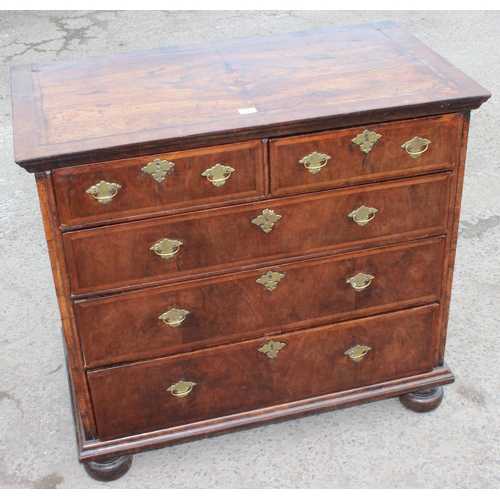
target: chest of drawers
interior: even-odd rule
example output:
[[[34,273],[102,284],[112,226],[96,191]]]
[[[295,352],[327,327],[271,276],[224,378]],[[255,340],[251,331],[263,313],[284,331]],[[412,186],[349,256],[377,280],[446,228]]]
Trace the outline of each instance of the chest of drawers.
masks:
[[[16,163],[35,174],[62,320],[80,460],[94,479],[113,480],[127,472],[135,452],[397,395],[412,411],[430,411],[438,406],[453,375],[443,360],[470,111],[489,99],[489,93],[398,26],[390,22],[171,48],[78,61],[16,67],[11,70]]]

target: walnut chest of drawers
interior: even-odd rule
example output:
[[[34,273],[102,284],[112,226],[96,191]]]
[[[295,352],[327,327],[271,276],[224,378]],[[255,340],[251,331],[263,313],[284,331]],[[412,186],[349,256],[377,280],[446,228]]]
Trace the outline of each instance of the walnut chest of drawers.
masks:
[[[453,382],[453,374],[443,361],[470,110],[477,108],[490,97],[489,93],[398,26],[391,22],[161,49],[77,61],[15,67],[11,70],[16,163],[35,173],[62,320],[80,459],[92,477],[108,481],[126,473],[135,452],[316,412],[394,396],[414,411],[430,411],[441,403],[443,385]]]

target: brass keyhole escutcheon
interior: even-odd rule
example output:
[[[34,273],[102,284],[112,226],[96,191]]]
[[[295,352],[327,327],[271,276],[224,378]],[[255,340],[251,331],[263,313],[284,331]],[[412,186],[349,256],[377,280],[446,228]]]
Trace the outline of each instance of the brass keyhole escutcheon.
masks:
[[[271,341],[259,348],[258,351],[265,354],[271,359],[275,359],[281,349],[286,346],[286,343],[277,341]]]
[[[282,217],[281,215],[277,214],[272,210],[266,209],[263,210],[262,214],[258,216],[254,219],[251,222],[261,228],[263,232],[268,233],[272,230],[276,222],[280,220]]]
[[[118,191],[122,186],[116,183],[111,183],[103,180],[86,190],[86,193],[89,194],[101,204],[107,204],[111,202],[113,198],[117,195]]]
[[[346,280],[346,283],[351,284],[352,288],[357,292],[361,292],[369,286],[374,278],[371,274],[359,273],[357,275]]]
[[[158,319],[162,320],[165,324],[173,328],[180,326],[190,312],[182,309],[173,308],[166,312],[165,312],[158,317]]]
[[[175,165],[174,163],[167,160],[162,160],[157,157],[154,161],[149,163],[144,167],[141,170],[146,173],[151,175],[159,184],[164,180],[166,176],[172,169]]]
[[[205,171],[201,175],[207,178],[215,187],[219,187],[225,184],[226,181],[231,175],[235,171],[234,167],[217,164],[215,166]]]
[[[170,386],[167,390],[169,392],[176,397],[183,398],[187,396],[192,390],[196,383],[182,380]]]
[[[378,211],[376,208],[371,207],[367,207],[363,205],[355,210],[351,212],[348,216],[354,220],[359,226],[364,226],[373,219]]]
[[[305,166],[311,174],[315,174],[319,172],[326,165],[328,161],[331,157],[326,154],[322,153],[314,152],[306,156],[299,161],[300,165],[301,164]]]
[[[359,362],[362,361],[363,357],[371,350],[371,347],[359,345],[357,345],[347,350],[344,354],[348,356],[351,360],[355,362]]]
[[[279,282],[285,277],[285,273],[281,273],[272,271],[268,271],[268,272],[261,276],[256,282],[264,286],[270,292],[274,290]]]
[[[431,142],[430,140],[416,136],[415,137],[401,146],[410,156],[412,158],[417,158],[425,152],[426,152]]]
[[[154,244],[150,249],[150,250],[155,252],[155,254],[166,260],[170,259],[179,251],[180,247],[183,243],[177,240],[171,240],[166,238]]]
[[[352,141],[353,143],[357,144],[364,153],[367,154],[371,151],[372,147],[377,141],[382,136],[375,132],[365,129],[363,133],[357,135]]]

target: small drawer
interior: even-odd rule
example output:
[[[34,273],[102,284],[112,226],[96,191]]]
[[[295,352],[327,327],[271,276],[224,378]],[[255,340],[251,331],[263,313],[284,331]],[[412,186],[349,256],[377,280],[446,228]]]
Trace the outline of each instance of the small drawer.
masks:
[[[184,151],[76,167],[57,169],[52,173],[61,226],[82,225],[158,213],[173,212],[248,199],[257,199],[264,196],[264,178],[263,145],[260,140],[235,144]]]
[[[303,328],[440,301],[445,237],[439,237],[390,247],[263,268],[221,277],[188,282],[182,285],[172,285],[76,302],[75,311],[87,367],[96,367],[178,353],[261,336]]]
[[[88,372],[88,378],[99,437],[101,441],[157,430],[164,429],[306,399],[428,372],[437,364],[438,323],[440,308],[437,304],[425,307],[303,331],[239,343],[177,356]]]
[[[448,219],[448,203],[452,177],[449,172],[399,181],[388,182],[367,187],[347,188],[338,191],[266,202],[173,217],[165,217],[144,221],[66,233],[64,240],[73,295],[80,295],[158,282],[178,280],[188,276],[226,273],[232,269],[259,264],[264,260],[299,258],[309,255],[344,251],[370,245],[375,246],[445,233]]]
[[[278,196],[308,192],[355,184],[379,181],[385,179],[413,176],[419,174],[452,168],[457,164],[462,123],[462,115],[454,114],[433,118],[419,119],[340,130],[312,135],[298,136],[270,141],[271,192]]]

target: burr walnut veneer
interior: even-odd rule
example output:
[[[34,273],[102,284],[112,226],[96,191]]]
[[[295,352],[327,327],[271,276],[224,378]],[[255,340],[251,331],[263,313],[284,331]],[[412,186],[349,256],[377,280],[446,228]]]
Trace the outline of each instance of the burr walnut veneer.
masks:
[[[443,360],[470,111],[489,99],[489,93],[398,26],[390,22],[254,38],[12,68],[12,88],[16,163],[35,173],[62,321],[80,457],[92,478],[114,480],[129,469],[133,453],[252,426],[394,396],[410,409],[429,412],[441,403],[443,385],[453,382],[453,375]]]

